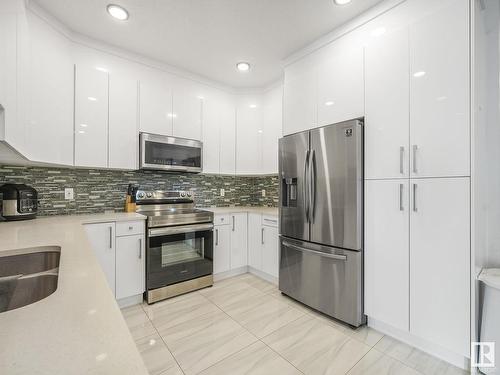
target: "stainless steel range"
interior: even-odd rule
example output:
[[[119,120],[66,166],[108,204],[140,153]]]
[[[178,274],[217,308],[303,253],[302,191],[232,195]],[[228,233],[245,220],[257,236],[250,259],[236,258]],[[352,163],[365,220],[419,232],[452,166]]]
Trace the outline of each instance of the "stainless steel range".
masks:
[[[147,216],[146,279],[146,299],[149,304],[194,290],[213,285],[213,213],[194,208],[193,194],[189,191],[147,191],[139,190],[136,195],[137,212]]]

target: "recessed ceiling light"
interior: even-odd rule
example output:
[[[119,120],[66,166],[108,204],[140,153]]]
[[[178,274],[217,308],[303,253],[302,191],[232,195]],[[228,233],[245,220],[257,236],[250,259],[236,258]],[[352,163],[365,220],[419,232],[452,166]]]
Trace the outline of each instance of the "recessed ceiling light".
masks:
[[[337,5],[343,5],[347,4],[351,2],[351,0],[334,0],[334,3]]]
[[[325,106],[331,106],[335,103],[332,101],[327,101],[326,103],[325,101]]]
[[[103,67],[98,66],[94,68],[97,70],[105,73],[108,73],[108,70],[107,69]]]
[[[129,15],[126,9],[118,5],[113,4],[109,4],[107,7],[107,12],[114,18],[123,21],[127,20],[129,17]]]
[[[91,101],[97,101],[97,98],[93,97],[90,97],[89,95],[88,100]]]
[[[257,108],[257,105],[255,104],[251,104],[250,103],[249,108],[253,109]]]
[[[417,78],[420,77],[424,76],[427,73],[424,71],[420,71],[416,72],[412,75]]]
[[[245,72],[249,70],[250,68],[250,64],[247,62],[238,62],[236,65],[237,69],[242,72]]]

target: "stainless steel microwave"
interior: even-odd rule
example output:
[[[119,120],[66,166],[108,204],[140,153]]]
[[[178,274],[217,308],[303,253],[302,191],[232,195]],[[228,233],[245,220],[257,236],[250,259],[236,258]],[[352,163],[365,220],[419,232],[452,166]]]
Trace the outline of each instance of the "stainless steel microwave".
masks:
[[[146,133],[140,133],[140,169],[162,170],[176,172],[185,172],[198,173],[202,172],[203,152],[203,143],[196,140]]]

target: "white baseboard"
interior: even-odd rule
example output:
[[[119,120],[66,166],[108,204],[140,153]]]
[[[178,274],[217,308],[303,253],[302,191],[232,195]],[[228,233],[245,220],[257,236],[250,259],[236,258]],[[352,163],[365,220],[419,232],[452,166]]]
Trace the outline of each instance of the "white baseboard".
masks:
[[[252,267],[248,266],[248,272],[257,276],[273,284],[278,285],[279,279],[266,273]]]
[[[143,294],[133,296],[124,298],[117,300],[118,306],[121,308],[129,307],[130,306],[140,304],[143,302]]]
[[[243,267],[238,268],[213,275],[214,282],[222,280],[228,278],[243,274],[248,272],[248,268],[247,266],[243,266]]]
[[[470,363],[469,359],[459,354],[450,351],[442,346],[429,342],[410,333],[391,326],[383,322],[368,317],[368,321],[367,325],[372,328],[405,343],[456,366],[462,369],[469,370],[470,368]]]

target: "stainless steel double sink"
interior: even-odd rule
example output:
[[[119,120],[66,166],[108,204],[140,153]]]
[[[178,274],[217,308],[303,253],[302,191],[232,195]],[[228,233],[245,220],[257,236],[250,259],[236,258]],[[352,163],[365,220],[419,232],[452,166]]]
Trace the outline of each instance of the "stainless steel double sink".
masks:
[[[45,247],[25,249],[16,252],[11,255],[3,256],[0,252],[0,313],[25,306],[41,300],[55,292],[57,288],[60,254],[60,247],[53,246],[49,247]]]

